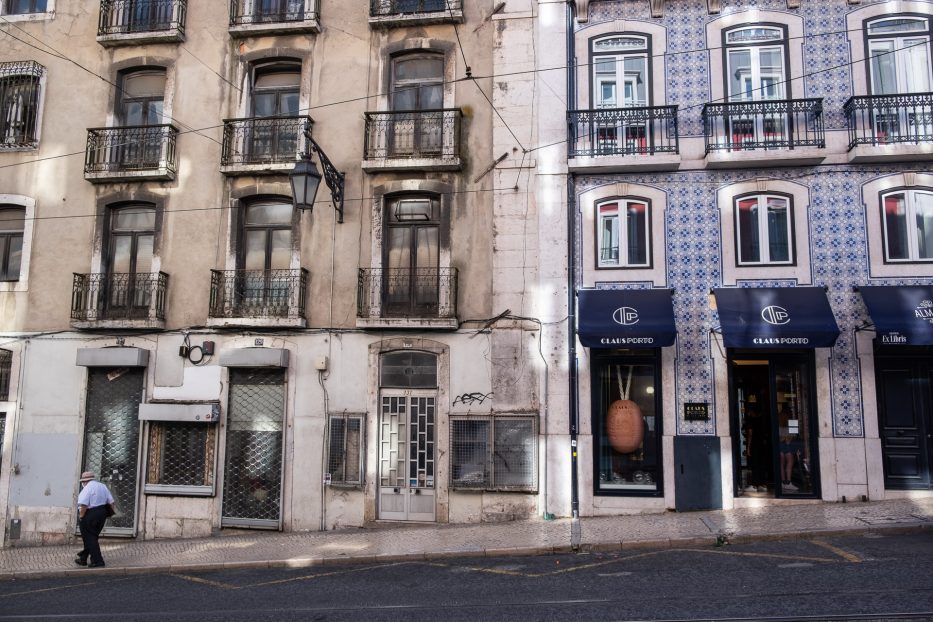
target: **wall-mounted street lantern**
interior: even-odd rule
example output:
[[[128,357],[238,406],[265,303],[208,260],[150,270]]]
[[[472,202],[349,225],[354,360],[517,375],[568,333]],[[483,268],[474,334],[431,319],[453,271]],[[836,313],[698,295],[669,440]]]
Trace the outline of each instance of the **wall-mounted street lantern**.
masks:
[[[311,136],[310,125],[303,130],[307,145],[307,149],[289,175],[293,199],[293,205],[298,209],[311,211],[322,178],[331,192],[333,205],[337,213],[337,223],[343,223],[343,199],[345,174],[338,171]],[[312,153],[317,154],[324,172],[322,176],[312,159]]]

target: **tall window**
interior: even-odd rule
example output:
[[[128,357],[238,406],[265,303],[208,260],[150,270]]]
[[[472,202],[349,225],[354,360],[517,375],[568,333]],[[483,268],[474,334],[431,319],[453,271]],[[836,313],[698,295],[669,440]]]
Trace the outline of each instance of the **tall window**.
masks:
[[[126,309],[129,314],[137,313],[143,317],[147,316],[152,290],[150,285],[153,259],[156,215],[154,206],[150,204],[128,204],[111,209],[110,214],[109,247],[107,269],[107,298],[110,309]]]
[[[47,9],[47,0],[4,0],[4,13],[10,15],[25,14],[45,12]]]
[[[400,156],[417,153],[425,157],[443,150],[443,115],[440,111],[443,107],[443,83],[444,55],[433,53],[419,53],[401,56],[393,59],[390,105],[395,114],[392,120],[390,152]]]
[[[385,309],[389,315],[414,316],[435,313],[438,307],[439,281],[439,242],[440,208],[438,198],[428,196],[408,195],[392,198],[387,205],[384,279]]]
[[[0,205],[0,281],[18,281],[20,277],[23,241],[23,236],[25,221],[25,209],[17,207]]]
[[[890,262],[927,261],[933,260],[933,192],[926,190],[904,190],[882,195],[883,213],[883,224],[885,247],[885,260]]]
[[[926,18],[911,16],[897,16],[883,18],[869,22],[867,26],[871,94],[876,95],[908,94],[931,92],[932,88],[930,54],[930,21]]]
[[[292,235],[294,211],[292,203],[276,199],[262,199],[248,203],[245,207],[242,220],[240,252],[238,258],[240,273],[236,289],[240,296],[237,304],[260,309],[289,309],[290,275],[292,252]]]
[[[730,101],[744,101],[777,100],[785,99],[785,54],[786,38],[782,29],[768,26],[749,26],[731,30],[726,33],[727,77],[727,90]]]
[[[271,158],[296,154],[298,147],[298,133],[293,124],[274,121],[277,118],[299,116],[301,63],[296,61],[276,61],[255,66],[254,72],[251,97],[252,115],[255,118],[251,140],[251,153],[254,158]]]
[[[128,72],[123,75],[118,100],[117,115],[121,126],[138,126],[157,125],[162,123],[166,74],[164,69],[147,69]]]
[[[789,198],[775,195],[756,195],[737,198],[735,206],[737,257],[739,265],[770,264],[793,264],[794,258],[792,242],[793,236],[792,212]]]
[[[649,204],[645,200],[627,199],[616,199],[597,204],[598,217],[597,221],[599,245],[598,267],[645,267],[650,265]]]
[[[633,35],[612,35],[595,39],[591,42],[591,52],[593,56],[593,107],[599,109],[643,108],[650,105],[650,81],[649,66],[650,46],[648,37]],[[618,115],[599,122],[596,147],[603,152],[613,153],[622,148],[628,153],[643,153],[647,147],[647,126],[643,116],[637,117]]]
[[[0,401],[5,401],[9,400],[10,390],[10,384],[12,372],[12,351],[4,349],[0,349]]]
[[[42,66],[32,61],[0,63],[0,147],[12,148],[35,147],[38,142],[38,115],[40,96],[40,83],[44,70]]]

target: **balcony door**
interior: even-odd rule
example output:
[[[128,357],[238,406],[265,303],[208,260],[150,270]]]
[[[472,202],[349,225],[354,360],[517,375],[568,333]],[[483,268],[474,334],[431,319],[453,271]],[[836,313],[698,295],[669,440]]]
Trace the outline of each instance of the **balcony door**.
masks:
[[[775,27],[751,26],[732,30],[726,33],[726,57],[728,102],[734,103],[752,104],[756,102],[783,101],[787,99],[786,72],[786,54],[783,31]],[[728,141],[739,147],[747,142],[767,147],[767,143],[784,143],[788,134],[788,120],[787,110],[749,105],[747,111],[737,114],[727,113],[725,121],[728,125]]]
[[[257,22],[270,23],[299,20],[303,19],[304,7],[304,0],[253,0],[253,21]]]
[[[626,109],[645,108],[650,105],[649,45],[645,36],[614,36],[599,38],[593,42],[593,98],[594,108],[604,112],[597,114],[596,143],[597,154],[629,154],[648,153],[649,132],[645,113],[624,112]]]
[[[166,74],[164,69],[147,69],[132,71],[124,74],[118,91],[117,120],[119,126],[126,129],[115,140],[116,159],[112,160],[121,170],[158,168],[161,161],[167,160],[162,153],[162,130],[159,126],[163,123],[164,101]]]
[[[439,297],[439,204],[437,198],[422,196],[407,196],[394,199],[388,205],[385,260],[385,267],[383,279],[384,311],[387,316],[404,317],[430,317],[437,316]]]
[[[887,17],[868,24],[868,39],[871,94],[878,96],[924,94],[933,91],[933,78],[931,74],[929,20],[917,17]],[[875,114],[874,122],[875,136],[881,142],[911,136],[927,139],[933,134],[933,112],[928,105],[912,105],[881,99],[873,106]]]
[[[390,103],[393,113],[388,135],[388,152],[391,157],[433,157],[443,153],[443,81],[444,59],[442,54],[411,54],[394,59],[392,63],[392,78]]]
[[[249,153],[253,161],[273,161],[297,158],[298,152],[298,134],[293,123],[284,123],[275,119],[299,117],[301,66],[299,62],[276,62],[259,66],[255,69],[251,100],[253,123],[249,138]]]
[[[110,210],[109,248],[105,284],[102,290],[106,306],[104,313],[106,318],[147,318],[152,300],[153,284],[152,266],[153,262],[155,219],[155,207],[144,204],[131,204]]]
[[[292,204],[286,201],[270,199],[254,201],[246,205],[242,222],[240,252],[238,259],[239,269],[236,280],[234,304],[240,309],[243,316],[267,316],[282,317],[287,316],[290,302],[290,270],[292,254],[292,234],[294,211]]]

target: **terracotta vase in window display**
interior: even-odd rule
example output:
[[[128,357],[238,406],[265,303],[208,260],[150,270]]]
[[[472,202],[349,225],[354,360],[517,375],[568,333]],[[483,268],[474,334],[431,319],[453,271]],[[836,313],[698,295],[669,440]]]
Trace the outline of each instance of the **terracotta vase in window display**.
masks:
[[[621,373],[619,373],[618,380],[620,392],[622,399],[613,401],[609,406],[607,413],[606,427],[610,446],[616,451],[622,453],[631,453],[641,448],[644,438],[645,423],[640,407],[633,401],[628,399],[632,376],[632,368],[630,368],[627,386],[623,388],[622,384]]]

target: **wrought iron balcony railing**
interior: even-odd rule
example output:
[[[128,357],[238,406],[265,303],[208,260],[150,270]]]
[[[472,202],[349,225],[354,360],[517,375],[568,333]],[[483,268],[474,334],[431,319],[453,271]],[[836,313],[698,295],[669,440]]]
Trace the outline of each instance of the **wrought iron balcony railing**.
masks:
[[[776,100],[720,103],[708,103],[703,106],[702,116],[706,139],[706,153],[719,152],[788,149],[803,147],[825,147],[825,135],[821,97],[796,100]]]
[[[462,10],[462,0],[370,0],[370,17],[384,17],[408,14],[431,13],[445,13]]]
[[[89,129],[85,163],[85,174],[120,173],[138,171],[148,171],[163,172],[173,175],[176,171],[176,142],[178,131],[173,125],[155,125],[151,126],[136,126]]]
[[[933,141],[933,93],[906,94],[851,97],[844,105],[843,110],[846,117],[849,134],[849,150],[861,144],[874,146],[907,143],[918,144]]]
[[[242,26],[258,24],[290,23],[311,21],[318,19],[317,0],[230,0],[230,26]]]
[[[569,157],[583,157],[617,155],[652,155],[662,153],[679,154],[679,143],[677,125],[677,106],[660,106],[658,107],[610,108],[568,111],[569,133]]]
[[[168,281],[168,275],[162,272],[156,273],[109,273],[74,274],[72,297],[71,319],[75,321],[88,322],[112,320],[138,320],[165,321],[165,304]]]
[[[311,128],[313,121],[310,117],[259,117],[224,120],[224,135],[221,166],[235,166],[263,164],[292,163],[299,159],[305,147],[304,131]]]
[[[305,319],[305,303],[309,278],[309,273],[305,268],[296,270],[253,270],[211,271],[211,287],[209,307],[209,316],[215,318],[254,318]]]
[[[405,318],[436,319],[457,318],[457,292],[458,272],[456,268],[412,269],[374,268],[358,270],[358,318]]]
[[[98,32],[98,36],[129,34],[153,32],[169,32],[184,33],[187,5],[187,0],[101,0]]]
[[[459,159],[460,145],[460,123],[462,114],[460,109],[441,109],[443,110],[371,112],[365,113],[365,129],[364,158],[368,160],[395,159],[431,159],[453,161]]]

